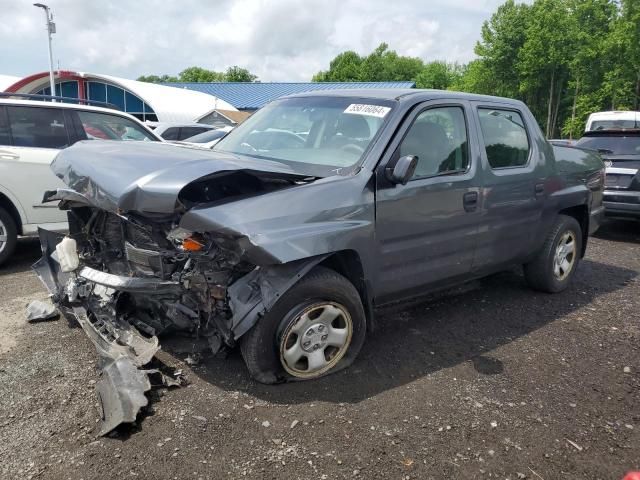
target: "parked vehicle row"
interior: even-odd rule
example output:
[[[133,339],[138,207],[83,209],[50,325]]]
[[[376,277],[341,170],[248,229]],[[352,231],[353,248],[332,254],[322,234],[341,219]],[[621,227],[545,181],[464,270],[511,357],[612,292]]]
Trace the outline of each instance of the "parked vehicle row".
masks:
[[[154,130],[155,133],[167,141],[183,141],[189,138],[202,133],[216,130],[216,126],[199,123],[181,123],[159,122],[146,122],[147,126]]]
[[[57,231],[67,231],[67,216],[52,205],[42,204],[43,191],[64,185],[50,170],[50,164],[59,151],[83,140],[150,141],[158,142],[173,138],[182,139],[187,138],[187,142],[175,142],[187,146],[198,146],[210,149],[230,128],[218,130],[207,124],[187,124],[153,123],[155,131],[128,114],[104,107],[80,105],[73,99],[69,99],[72,103],[65,103],[62,97],[56,102],[0,98],[0,265],[10,258],[19,235],[27,236],[36,234],[38,226]],[[208,136],[191,139],[190,135],[204,135]]]
[[[604,193],[605,212],[607,216],[640,219],[640,112],[628,111],[593,112],[588,118],[583,137],[577,140],[565,139],[553,139],[548,141],[554,145],[569,146],[597,151],[605,161],[606,169],[606,189]]]
[[[605,211],[608,216],[640,218],[640,128],[633,129],[603,129],[589,131],[576,143],[576,147],[598,151],[606,164],[606,187],[604,193],[604,201]]]

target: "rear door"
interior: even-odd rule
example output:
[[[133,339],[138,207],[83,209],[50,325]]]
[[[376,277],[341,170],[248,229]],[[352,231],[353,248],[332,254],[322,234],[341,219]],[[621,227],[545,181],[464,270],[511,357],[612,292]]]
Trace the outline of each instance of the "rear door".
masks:
[[[426,288],[467,274],[471,269],[480,217],[478,206],[480,185],[477,173],[479,165],[475,128],[469,120],[470,105],[464,101],[447,102],[434,100],[417,106],[401,128],[392,144],[387,159],[383,159],[376,173],[376,233],[378,249],[378,268],[375,297],[382,303],[396,298],[418,294]],[[418,156],[418,165],[412,179],[405,185],[394,185],[387,181],[383,170],[398,158],[407,155]]]
[[[63,109],[33,106],[6,105],[6,111],[12,139],[11,145],[0,146],[1,153],[0,160],[3,164],[0,176],[2,184],[10,190],[19,201],[23,208],[29,224],[39,224],[62,223],[66,221],[66,212],[60,211],[55,203],[42,204],[44,191],[64,187],[62,181],[57,178],[50,169],[50,164],[59,151],[69,145],[70,141],[67,129],[68,119]]]
[[[474,270],[493,270],[500,266],[519,261],[531,252],[536,238],[540,235],[539,231],[545,196],[545,172],[543,154],[533,139],[541,137],[530,123],[534,119],[521,109],[502,104],[472,102],[474,107],[474,116],[479,132],[483,172],[482,225],[479,232]]]

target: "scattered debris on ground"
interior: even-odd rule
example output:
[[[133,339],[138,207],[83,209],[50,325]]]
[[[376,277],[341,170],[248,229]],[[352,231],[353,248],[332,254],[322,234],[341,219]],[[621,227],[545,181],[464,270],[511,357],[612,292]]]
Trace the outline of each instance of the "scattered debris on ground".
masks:
[[[59,313],[54,305],[50,302],[46,302],[39,300],[32,300],[27,306],[26,310],[27,322],[33,322],[55,320],[59,318]]]
[[[0,270],[0,478],[41,479],[175,478],[426,479],[459,478],[536,479],[621,479],[627,471],[640,470],[640,224],[615,222],[592,239],[573,286],[563,294],[549,295],[529,291],[518,272],[504,273],[411,305],[385,310],[352,368],[316,381],[265,387],[251,380],[238,353],[232,350],[226,360],[204,355],[192,366],[184,359],[202,349],[182,339],[182,348],[163,348],[146,367],[151,386],[148,403],[130,425],[119,427],[102,438],[96,391],[99,361],[94,347],[80,328],[72,328],[65,322],[24,323],[24,306],[31,300],[47,297],[29,266],[40,254],[37,242],[20,241],[17,260]],[[175,380],[183,388],[169,388]]]

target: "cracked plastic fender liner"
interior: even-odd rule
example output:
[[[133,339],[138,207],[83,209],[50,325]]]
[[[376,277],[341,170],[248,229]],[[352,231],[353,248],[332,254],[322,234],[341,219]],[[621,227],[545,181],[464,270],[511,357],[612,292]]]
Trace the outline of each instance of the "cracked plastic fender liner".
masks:
[[[140,409],[148,404],[148,400],[144,393],[152,388],[146,372],[139,370],[130,358],[122,356],[105,365],[102,370],[101,377],[96,386],[102,420],[100,435],[105,435],[122,423],[127,422],[134,422]]]
[[[128,357],[135,366],[140,367],[150,362],[160,347],[157,337],[145,338],[132,325],[121,326],[117,329],[109,322],[105,322],[98,320],[91,322],[84,308],[80,307],[73,307],[73,313],[83,329],[96,348],[100,356],[104,358],[116,360],[122,357]]]
[[[89,338],[95,346],[101,358],[101,375],[96,387],[102,420],[100,435],[105,435],[122,423],[134,422],[140,409],[149,403],[144,393],[152,388],[146,371],[137,369],[150,362],[159,348],[157,336],[148,339],[139,334],[135,328],[130,326],[116,329],[113,325],[98,321],[91,322],[84,308],[74,306],[73,314]]]
[[[321,255],[312,258],[294,261],[286,264],[269,266],[254,270],[243,277],[230,286],[228,290],[229,305],[233,315],[231,328],[234,338],[238,339],[253,326],[264,312],[270,310],[279,298],[315,266],[324,260],[329,255]]]

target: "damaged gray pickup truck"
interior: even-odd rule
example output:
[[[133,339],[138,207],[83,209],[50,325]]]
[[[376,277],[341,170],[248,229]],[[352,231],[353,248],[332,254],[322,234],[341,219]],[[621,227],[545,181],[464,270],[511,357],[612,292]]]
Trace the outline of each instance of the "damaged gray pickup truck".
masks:
[[[213,151],[158,144],[118,144],[96,141],[84,141],[60,152],[51,167],[69,188],[45,193],[45,199],[68,211],[69,236],[40,231],[43,257],[34,267],[64,314],[79,322],[99,351],[102,369],[98,390],[104,417],[103,434],[122,422],[133,422],[150,387],[146,366],[159,348],[158,336],[184,335],[206,339],[214,352],[239,345],[251,375],[262,383],[314,379],[348,366],[355,358],[374,322],[375,307],[474,279],[516,265],[523,265],[527,283],[542,291],[559,292],[568,286],[602,213],[604,166],[597,154],[548,144],[526,105],[513,100],[440,91],[402,90],[354,90],[296,95],[271,102],[220,141]]]

